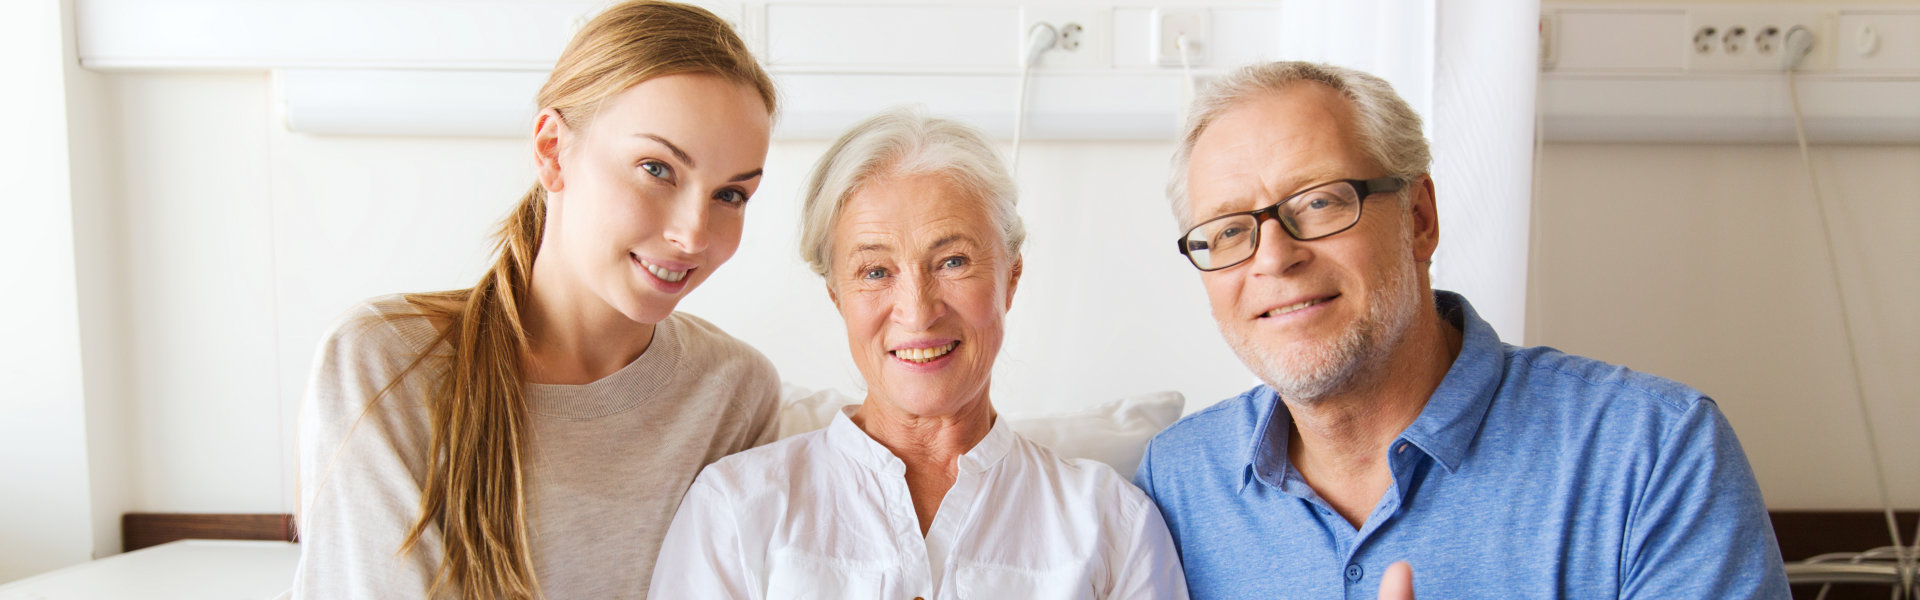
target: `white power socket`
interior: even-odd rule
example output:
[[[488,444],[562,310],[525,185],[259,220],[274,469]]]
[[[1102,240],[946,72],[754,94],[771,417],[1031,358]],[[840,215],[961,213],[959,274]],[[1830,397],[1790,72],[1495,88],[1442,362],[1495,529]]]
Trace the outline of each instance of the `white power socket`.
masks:
[[[1189,9],[1157,8],[1152,15],[1152,28],[1151,61],[1158,65],[1180,67],[1183,63],[1182,50],[1179,45],[1183,35],[1185,39],[1185,64],[1196,66],[1204,63],[1211,41],[1209,36],[1210,14],[1204,9]]]
[[[1797,26],[1804,27],[1816,35],[1813,51],[1801,65],[1801,69],[1820,68],[1831,63],[1829,23],[1834,16],[1819,10],[1763,6],[1696,7],[1689,10],[1688,70],[1694,72],[1735,72],[1780,71],[1785,69],[1786,56],[1785,39],[1787,32]]]

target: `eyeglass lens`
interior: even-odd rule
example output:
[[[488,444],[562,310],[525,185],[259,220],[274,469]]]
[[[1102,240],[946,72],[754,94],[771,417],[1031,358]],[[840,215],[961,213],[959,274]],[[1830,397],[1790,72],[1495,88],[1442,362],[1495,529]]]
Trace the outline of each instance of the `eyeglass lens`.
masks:
[[[1357,222],[1360,211],[1360,200],[1353,186],[1346,182],[1335,182],[1305,191],[1287,200],[1278,207],[1278,217],[1289,234],[1300,240],[1312,240],[1342,231]],[[1184,242],[1189,256],[1197,267],[1208,270],[1234,265],[1251,257],[1258,248],[1258,219],[1252,214],[1242,213],[1213,219],[1190,230]]]

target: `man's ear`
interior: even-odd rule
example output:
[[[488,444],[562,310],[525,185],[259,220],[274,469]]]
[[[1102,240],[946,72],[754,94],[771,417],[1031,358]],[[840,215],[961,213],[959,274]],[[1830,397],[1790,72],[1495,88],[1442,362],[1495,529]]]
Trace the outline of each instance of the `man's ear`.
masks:
[[[1413,248],[1416,262],[1420,264],[1430,264],[1439,244],[1440,231],[1434,181],[1430,175],[1424,175],[1415,183],[1410,200],[1410,225],[1413,229]]]
[[[1017,287],[1023,272],[1023,256],[1016,255],[1012,264],[1010,274],[1005,303],[1005,310],[1010,310]]]
[[[564,119],[556,109],[549,108],[543,110],[537,117],[534,135],[534,145],[537,177],[541,186],[549,193],[563,191],[565,183],[561,171],[559,159],[560,150],[570,142],[573,134]]]

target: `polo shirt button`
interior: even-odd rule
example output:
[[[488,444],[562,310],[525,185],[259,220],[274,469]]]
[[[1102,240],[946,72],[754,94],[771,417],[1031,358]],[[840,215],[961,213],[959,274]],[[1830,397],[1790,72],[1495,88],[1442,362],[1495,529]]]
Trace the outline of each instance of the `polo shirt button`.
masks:
[[[1356,584],[1364,575],[1364,570],[1359,564],[1349,564],[1346,569],[1345,574],[1348,581]]]

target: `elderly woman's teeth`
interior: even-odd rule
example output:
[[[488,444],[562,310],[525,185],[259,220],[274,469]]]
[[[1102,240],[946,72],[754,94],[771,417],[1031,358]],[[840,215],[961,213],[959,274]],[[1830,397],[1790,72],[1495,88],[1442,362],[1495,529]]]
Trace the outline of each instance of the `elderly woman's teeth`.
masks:
[[[957,341],[940,346],[927,348],[907,349],[896,350],[892,352],[895,356],[908,361],[918,363],[925,363],[944,355],[948,353],[957,345]]]
[[[641,263],[648,271],[661,279],[668,282],[677,282],[683,279],[691,271],[673,271],[665,269],[642,260]]]

